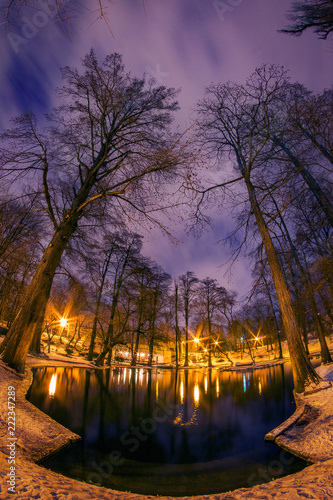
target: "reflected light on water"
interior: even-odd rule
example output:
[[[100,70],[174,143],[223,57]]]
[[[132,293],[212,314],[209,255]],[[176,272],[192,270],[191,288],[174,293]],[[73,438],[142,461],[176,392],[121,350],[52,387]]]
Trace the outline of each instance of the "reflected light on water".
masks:
[[[246,378],[245,374],[243,374],[243,390],[245,393],[247,389]]]
[[[194,387],[194,400],[196,404],[199,404],[200,396],[199,386],[197,382]]]
[[[180,384],[180,402],[183,403],[184,401],[184,384],[183,379]]]
[[[56,374],[53,374],[51,378],[51,380],[49,386],[49,395],[50,397],[54,397],[56,388],[57,376]]]
[[[47,467],[83,480],[96,472],[96,464],[105,464],[111,471],[110,452],[119,449],[124,459],[123,468],[103,474],[104,466],[99,469],[104,486],[131,491],[138,488],[144,499],[150,494],[183,497],[197,496],[202,498],[209,488],[212,493],[247,486],[248,479],[253,474],[260,479],[260,471],[269,471],[279,458],[280,451],[266,444],[263,438],[268,429],[274,428],[294,411],[292,375],[290,365],[286,363],[278,366],[245,372],[214,369],[172,370],[155,367],[151,370],[145,367],[127,367],[101,371],[88,371],[81,368],[39,368],[35,371],[34,380],[28,394],[28,400],[77,434],[81,433],[85,439],[44,463]],[[125,445],[139,442],[132,437],[140,430],[142,438],[136,451]],[[172,482],[178,487],[174,491],[164,490],[164,486],[173,487]],[[288,474],[287,465],[283,462],[283,467]],[[141,422],[142,428],[134,427]],[[162,490],[155,490],[156,484]]]

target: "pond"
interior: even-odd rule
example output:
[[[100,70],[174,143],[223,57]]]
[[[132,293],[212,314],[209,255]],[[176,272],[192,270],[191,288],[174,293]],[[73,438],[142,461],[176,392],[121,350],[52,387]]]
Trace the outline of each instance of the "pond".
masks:
[[[137,368],[114,368],[94,371],[81,368],[39,368],[34,371],[34,379],[27,396],[28,400],[54,419],[81,436],[81,440],[43,462],[44,466],[67,476],[119,490],[145,494],[182,496],[215,493],[251,486],[301,470],[305,463],[275,446],[264,442],[264,435],[289,417],[295,410],[292,375],[289,363],[263,369],[243,372],[200,369],[182,370]]]

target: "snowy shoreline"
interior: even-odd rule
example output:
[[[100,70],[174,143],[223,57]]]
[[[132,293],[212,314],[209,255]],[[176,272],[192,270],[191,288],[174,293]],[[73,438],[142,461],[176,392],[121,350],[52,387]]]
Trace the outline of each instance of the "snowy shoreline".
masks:
[[[80,438],[37,409],[24,398],[32,380],[31,366],[79,366],[96,369],[91,363],[83,361],[63,360],[58,356],[44,360],[32,358],[28,360],[29,367],[24,378],[17,375],[0,361],[1,390],[0,401],[2,409],[0,420],[1,451],[0,456],[0,491],[2,499],[67,499],[78,500],[85,499],[136,500],[147,498],[152,499],[156,497],[116,491],[74,480],[43,468],[36,463],[70,443]],[[333,388],[331,387],[313,394],[297,395],[297,409],[294,415],[266,436],[266,439],[313,464],[301,472],[250,488],[244,488],[225,493],[184,498],[213,500],[286,498],[289,500],[309,498],[325,500],[333,497]],[[8,401],[8,387],[14,388],[16,421],[15,437],[8,437],[7,413]],[[333,381],[333,366],[319,367],[321,376]],[[9,464],[15,449],[14,466]],[[14,492],[10,490],[11,484],[15,484]],[[157,498],[172,500],[170,496]],[[246,367],[234,367],[241,370]],[[265,366],[271,365],[266,361]]]

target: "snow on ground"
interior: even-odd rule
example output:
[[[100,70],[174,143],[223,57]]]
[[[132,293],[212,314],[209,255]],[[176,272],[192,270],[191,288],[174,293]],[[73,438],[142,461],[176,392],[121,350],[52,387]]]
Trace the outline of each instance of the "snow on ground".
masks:
[[[119,500],[141,500],[155,497],[110,490],[64,477],[37,465],[34,461],[39,460],[77,438],[77,436],[54,421],[25,400],[25,394],[31,382],[31,370],[27,369],[24,377],[16,374],[0,361],[0,405],[2,409],[0,419],[0,498],[4,500],[21,499],[61,500],[65,499],[74,500],[98,499]],[[183,498],[214,500],[240,500],[244,499],[259,500],[283,499],[290,500],[302,500],[306,499],[323,500],[333,498],[333,387],[315,393],[297,396],[297,412],[285,425],[281,425],[270,437],[279,445],[298,455],[306,458],[314,464],[296,474],[281,478],[272,482],[245,489],[241,489],[228,493]],[[28,362],[29,366],[70,364],[76,366],[93,366],[80,358],[69,358],[52,352],[51,359],[29,357]],[[9,435],[7,422],[8,408],[8,387],[15,387],[15,410],[16,417],[15,439]],[[318,368],[321,376],[333,381],[333,365]],[[15,486],[15,494],[8,490],[11,486],[10,479]],[[171,497],[157,497],[161,499],[171,499]],[[267,359],[262,362],[267,365]]]
[[[285,425],[280,432],[275,437],[274,442],[281,447],[288,450],[300,457],[313,463],[325,461],[333,457],[333,388],[330,381],[333,380],[333,364],[318,367],[317,370],[321,377],[330,382],[327,388],[311,394],[296,395],[297,411],[297,418],[291,426]]]
[[[16,495],[9,493],[5,484],[5,475],[8,469],[7,461],[0,459],[0,473],[3,479],[0,484],[1,500],[11,500],[15,499],[24,500],[40,499],[45,500],[133,500],[153,499],[157,497],[139,495],[126,492],[118,492],[79,482],[46,470],[25,460],[18,460],[16,465],[17,473],[17,482]],[[321,464],[316,464],[297,474],[280,479],[273,482],[251,488],[235,490],[234,492],[211,495],[203,495],[195,497],[181,497],[185,500],[186,498],[212,500],[241,500],[245,499],[256,500],[270,500],[274,499],[287,500],[302,500],[306,499],[327,500],[333,497],[333,459]],[[158,497],[159,500],[171,500],[171,497]]]

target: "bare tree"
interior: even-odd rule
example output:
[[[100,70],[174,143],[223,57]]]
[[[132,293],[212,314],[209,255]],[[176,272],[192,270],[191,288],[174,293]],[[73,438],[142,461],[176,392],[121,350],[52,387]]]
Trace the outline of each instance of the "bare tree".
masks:
[[[131,274],[131,278],[128,283],[129,293],[131,297],[133,306],[132,321],[133,325],[132,332],[132,356],[131,365],[136,366],[138,358],[139,348],[141,338],[149,333],[149,322],[151,318],[151,312],[149,307],[150,301],[150,296],[149,291],[153,278],[152,267],[152,260],[142,257],[139,261]]]
[[[157,264],[155,264],[151,267],[152,275],[147,292],[149,297],[148,308],[150,312],[149,321],[148,339],[149,353],[148,365],[152,366],[154,347],[156,342],[159,338],[159,334],[163,332],[161,327],[164,323],[163,312],[166,308],[168,294],[171,282],[171,277]]]
[[[310,28],[322,39],[327,39],[333,30],[333,5],[331,0],[304,0],[302,1],[293,1],[292,6],[287,15],[292,24],[280,31],[289,34],[299,36],[306,30]]]
[[[312,311],[317,334],[321,348],[321,358],[324,365],[332,362],[331,356],[326,342],[322,323],[319,315],[312,284],[311,279],[309,274],[302,264],[295,245],[292,239],[288,228],[284,218],[281,213],[273,196],[271,194],[270,196],[277,211],[278,217],[275,219],[280,221],[280,228],[285,240],[282,242],[284,247],[287,240],[287,245],[289,245],[292,257],[296,265],[302,284],[303,285]]]
[[[102,298],[111,260],[114,250],[114,246],[112,241],[105,242],[103,243],[108,245],[106,246],[97,246],[93,255],[89,255],[89,259],[86,260],[86,263],[88,274],[95,286],[97,293],[94,310],[93,323],[90,340],[88,358],[91,362],[93,355],[96,337]],[[103,258],[102,262],[98,261],[101,254]]]
[[[54,228],[54,232],[27,291],[25,301],[1,347],[4,361],[19,370],[23,369],[29,346],[35,330],[41,327],[54,275],[68,243],[82,221],[92,224],[102,220],[107,212],[118,222],[127,217],[134,218],[135,213],[154,222],[154,212],[166,207],[164,187],[175,180],[177,168],[188,160],[179,136],[170,132],[171,117],[170,113],[178,108],[174,90],[156,86],[154,81],[147,82],[125,73],[120,54],[108,55],[100,65],[92,49],[82,62],[84,71],[81,75],[76,69],[67,67],[62,71],[66,83],[59,91],[64,103],[50,116],[50,128],[40,131],[35,116],[28,114],[15,120],[15,127],[2,135],[5,145],[2,149],[1,172],[4,178],[13,182],[21,175],[32,187],[33,192],[41,192],[40,207],[47,215]]]
[[[266,177],[269,177],[269,160],[271,153],[271,125],[274,121],[274,104],[280,93],[285,88],[287,81],[285,71],[275,66],[265,66],[256,70],[243,86],[231,83],[209,86],[206,98],[199,103],[199,132],[202,142],[218,162],[229,159],[238,174],[234,179],[214,183],[204,191],[203,196],[213,190],[220,190],[242,180],[245,188],[241,195],[246,196],[250,206],[250,215],[254,216],[256,225],[261,236],[274,282],[286,333],[293,370],[295,388],[296,392],[303,392],[307,383],[317,383],[319,379],[308,358],[301,340],[301,335],[293,307],[291,298],[273,242],[268,223],[263,212],[261,200],[262,187],[260,183],[260,175],[264,166]],[[220,171],[221,165],[217,164]]]
[[[213,334],[214,328],[214,323],[217,322],[217,316],[224,307],[224,302],[228,295],[226,289],[218,284],[217,280],[208,277],[203,280],[199,281],[197,286],[196,301],[196,310],[201,320],[202,330],[204,332],[203,343],[206,347],[206,351],[208,354],[208,367],[212,367],[212,352],[214,344]]]
[[[198,280],[193,272],[189,271],[187,273],[179,277],[180,289],[184,308],[185,326],[185,357],[184,366],[189,366],[189,344],[188,346],[189,338],[188,330],[189,328],[189,324],[190,308],[194,298],[195,294],[195,288]]]
[[[6,193],[2,193],[0,204],[0,317],[2,321],[6,321],[9,327],[16,313],[23,296],[25,289],[40,256],[42,248],[39,241],[43,238],[43,228],[40,219],[37,214],[31,210],[33,204],[26,200],[21,200],[13,197]]]
[[[123,331],[115,332],[115,323],[120,294],[126,281],[131,275],[137,263],[142,245],[142,237],[134,233],[125,232],[122,234],[117,234],[112,238],[113,242],[113,258],[111,264],[111,296],[110,315],[108,327],[104,342],[104,346],[96,361],[96,365],[102,365],[107,354],[109,353],[109,363],[110,365],[112,349],[119,341]]]

